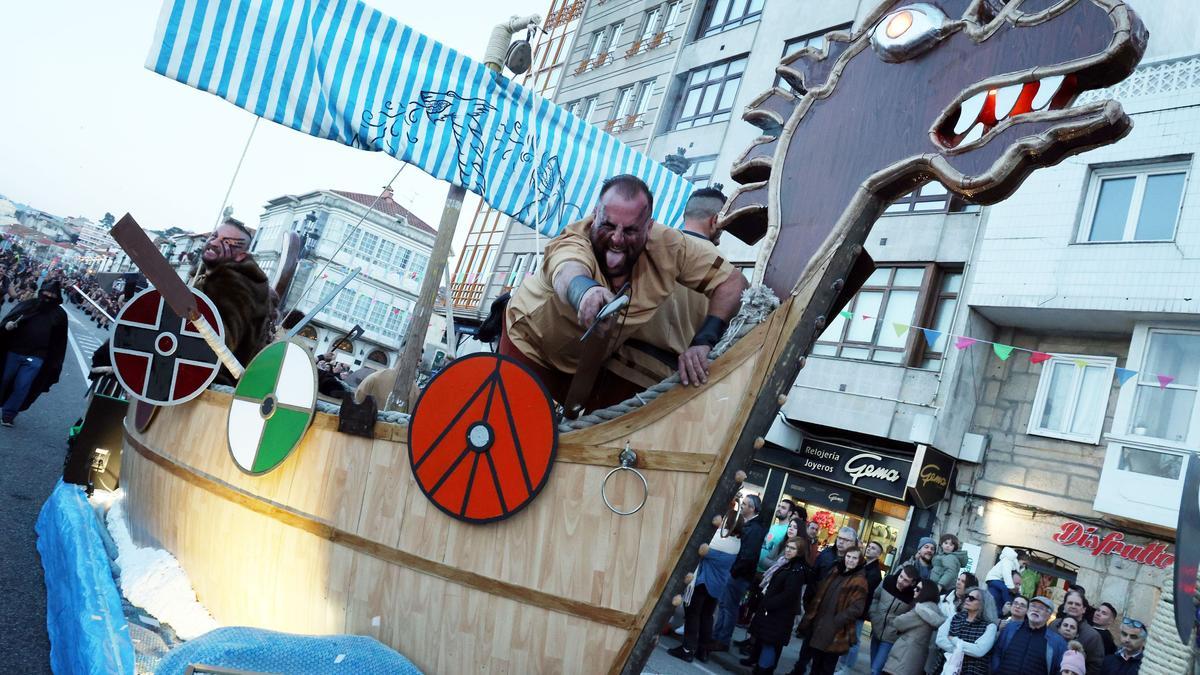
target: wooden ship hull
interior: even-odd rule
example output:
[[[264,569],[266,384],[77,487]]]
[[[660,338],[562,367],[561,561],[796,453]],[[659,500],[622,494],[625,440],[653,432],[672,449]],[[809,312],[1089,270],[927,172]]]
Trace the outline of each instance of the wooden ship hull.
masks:
[[[152,425],[142,434],[127,419],[121,480],[134,541],[170,550],[188,572],[198,597],[219,622],[303,633],[353,633],[373,636],[404,654],[428,672],[620,672],[660,597],[667,594],[673,571],[729,465],[732,450],[770,367],[786,312],[778,312],[716,361],[707,387],[676,388],[640,410],[592,427],[561,434],[554,471],[540,496],[520,514],[482,527],[456,520],[439,511],[416,486],[409,463],[406,425],[377,422],[373,439],[338,433],[336,416],[319,414],[298,449],[281,467],[263,477],[244,474],[231,462],[225,436],[230,395],[210,390],[189,404],[159,410]],[[650,491],[643,509],[633,516],[617,516],[601,499],[601,485],[627,443],[635,450]],[[617,508],[635,505],[642,499],[641,482],[618,474],[606,492]]]

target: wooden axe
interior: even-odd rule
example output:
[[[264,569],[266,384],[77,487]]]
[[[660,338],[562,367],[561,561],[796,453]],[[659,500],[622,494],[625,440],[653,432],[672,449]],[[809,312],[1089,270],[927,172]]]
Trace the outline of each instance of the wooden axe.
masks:
[[[191,290],[175,272],[130,214],[126,213],[108,233],[121,247],[176,314],[188,319],[236,380],[240,378],[245,369],[198,310],[196,299]]]

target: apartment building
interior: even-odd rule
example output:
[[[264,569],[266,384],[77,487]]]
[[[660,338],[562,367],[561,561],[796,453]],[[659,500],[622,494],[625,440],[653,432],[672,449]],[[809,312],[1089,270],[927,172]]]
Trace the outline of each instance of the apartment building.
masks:
[[[302,237],[303,249],[296,274],[283,303],[285,314],[294,310],[307,316],[356,267],[361,271],[298,335],[316,354],[334,350],[338,360],[356,367],[382,368],[394,365],[421,287],[436,231],[388,196],[377,200],[373,195],[337,190],[321,190],[299,195],[286,195],[270,200],[264,208],[251,249],[263,270],[271,277],[279,261],[285,233],[294,232]],[[432,343],[441,344],[442,321],[431,322]],[[346,339],[355,325],[363,329],[360,337]]]

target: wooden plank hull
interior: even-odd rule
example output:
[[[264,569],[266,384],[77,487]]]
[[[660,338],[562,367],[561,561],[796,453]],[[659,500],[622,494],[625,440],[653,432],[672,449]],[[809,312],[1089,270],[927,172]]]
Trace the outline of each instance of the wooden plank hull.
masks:
[[[225,438],[229,396],[211,391],[187,405],[161,410],[151,428],[140,434],[127,421],[122,479],[134,541],[170,550],[188,572],[199,599],[222,624],[256,626],[301,633],[354,633],[375,636],[430,672],[594,673],[619,671],[630,654],[728,463],[731,445],[744,424],[749,399],[764,375],[768,322],[746,337],[716,364],[705,388],[673,390],[639,411],[595,427],[561,435],[558,460],[546,488],[530,507],[508,520],[481,526],[454,521],[429,503],[414,482],[409,464],[405,426],[377,423],[374,440],[336,433],[336,418],[320,414],[297,451],[276,472],[256,477],[240,473],[229,456]],[[630,518],[615,515],[601,501],[601,484],[627,442],[636,450],[651,491],[644,509]],[[607,495],[618,506],[634,505],[641,497],[641,484],[629,475],[617,475]]]

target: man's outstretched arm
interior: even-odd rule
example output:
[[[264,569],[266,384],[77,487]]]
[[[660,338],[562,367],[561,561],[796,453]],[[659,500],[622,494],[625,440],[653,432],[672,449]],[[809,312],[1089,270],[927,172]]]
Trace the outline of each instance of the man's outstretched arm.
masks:
[[[728,322],[737,312],[740,307],[742,293],[749,287],[748,282],[742,274],[736,270],[715,288],[709,299],[708,314],[695,336],[690,347],[678,358],[678,363],[681,382],[685,385],[699,386],[707,382],[708,372],[708,354],[723,334]]]
[[[559,265],[553,280],[554,290],[559,299],[576,310],[578,324],[585,329],[589,328],[602,308],[614,298],[613,294],[605,287],[592,279],[590,270],[583,264],[575,261],[566,261]]]

